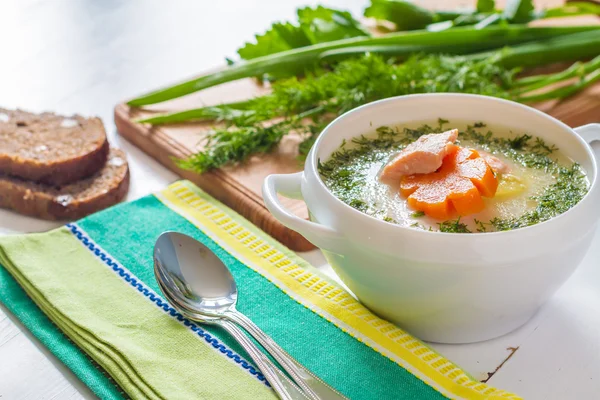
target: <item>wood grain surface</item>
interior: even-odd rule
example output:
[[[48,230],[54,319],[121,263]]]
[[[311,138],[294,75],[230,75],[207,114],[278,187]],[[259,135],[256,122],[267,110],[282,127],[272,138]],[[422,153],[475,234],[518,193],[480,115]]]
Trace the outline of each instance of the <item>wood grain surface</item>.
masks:
[[[236,167],[221,169],[206,173],[200,174],[178,168],[174,160],[186,157],[201,149],[201,140],[211,128],[211,124],[205,123],[181,124],[157,127],[138,124],[132,120],[154,113],[210,105],[251,98],[267,91],[250,79],[246,79],[210,89],[152,107],[141,109],[131,109],[124,104],[119,104],[115,109],[114,121],[119,133],[158,161],[184,178],[192,181],[216,198],[235,210],[294,251],[310,251],[314,246],[297,233],[283,226],[268,212],[262,200],[261,187],[264,178],[271,173],[291,173],[301,170],[301,163],[297,158],[298,137],[292,135],[286,136],[275,152],[265,156],[255,157],[244,164]],[[303,202],[285,198],[281,198],[284,205],[297,215],[306,218],[308,213]]]
[[[140,109],[136,108],[130,109],[126,104],[118,104],[115,109],[115,123],[120,134],[167,167],[181,176],[194,182],[213,196],[238,212],[272,236],[293,250],[300,251],[310,250],[313,246],[299,234],[283,226],[270,214],[264,205],[261,192],[261,185],[267,175],[273,173],[290,173],[299,171],[303,168],[297,157],[297,138],[291,136],[284,139],[276,152],[267,156],[255,157],[241,166],[226,168],[203,174],[199,174],[178,168],[174,159],[186,157],[202,149],[202,140],[211,128],[210,123],[193,123],[152,127],[133,122],[137,118],[163,112],[194,108],[251,98],[263,93],[267,90],[250,79],[219,86],[172,101]],[[600,83],[575,96],[561,102],[547,102],[535,106],[573,127],[593,122],[600,122]],[[307,218],[307,211],[303,201],[281,198],[283,204],[298,216]]]

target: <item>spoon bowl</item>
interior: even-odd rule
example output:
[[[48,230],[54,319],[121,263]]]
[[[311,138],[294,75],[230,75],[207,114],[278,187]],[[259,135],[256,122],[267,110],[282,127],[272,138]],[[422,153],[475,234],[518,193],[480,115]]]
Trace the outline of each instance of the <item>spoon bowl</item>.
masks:
[[[159,288],[165,299],[171,304],[186,318],[190,320],[203,323],[219,325],[218,324],[223,320],[219,317],[212,317],[200,314],[199,314],[193,310],[189,309],[180,303],[174,298],[171,296],[170,291],[165,284],[162,277],[162,273],[155,267],[154,271],[158,282]]]
[[[211,315],[216,317],[233,308],[237,300],[237,288],[233,277],[228,269],[223,263],[208,247],[196,240],[186,235],[175,232],[164,232],[157,240],[154,251],[155,270],[163,283],[163,287],[168,288],[171,298],[180,305],[191,310],[202,310],[203,314]]]

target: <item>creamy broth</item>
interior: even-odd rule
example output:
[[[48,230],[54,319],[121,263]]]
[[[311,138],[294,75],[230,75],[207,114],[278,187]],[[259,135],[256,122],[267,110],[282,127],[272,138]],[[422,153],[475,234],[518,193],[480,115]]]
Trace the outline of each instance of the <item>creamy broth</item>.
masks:
[[[588,182],[581,169],[552,145],[522,132],[513,132],[502,126],[489,126],[485,124],[454,120],[450,122],[444,121],[424,122],[394,127],[382,127],[371,134],[363,136],[345,144],[327,160],[319,165],[322,178],[333,193],[344,202],[367,214],[391,223],[428,230],[450,232],[484,232],[513,229],[535,224],[556,216],[576,204],[587,192]],[[510,173],[498,175],[499,187],[495,197],[484,199],[486,207],[482,212],[446,221],[436,220],[410,208],[406,200],[399,192],[399,184],[387,184],[380,181],[379,176],[381,169],[393,155],[423,134],[441,131],[456,128],[460,131],[457,143],[461,146],[485,151],[495,156],[509,166]]]

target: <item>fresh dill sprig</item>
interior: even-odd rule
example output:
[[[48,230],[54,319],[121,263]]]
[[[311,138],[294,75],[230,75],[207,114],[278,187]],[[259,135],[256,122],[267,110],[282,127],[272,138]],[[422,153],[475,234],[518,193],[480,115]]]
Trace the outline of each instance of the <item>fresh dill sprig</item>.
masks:
[[[474,93],[512,99],[509,89],[516,71],[502,67],[491,60],[474,60],[468,57],[436,55],[415,55],[399,65],[379,55],[370,54],[340,62],[328,71],[323,70],[309,75],[302,79],[294,77],[273,82],[271,93],[240,104],[236,103],[234,109],[227,106],[211,107],[210,115],[226,125],[209,136],[202,151],[179,163],[182,168],[200,172],[247,160],[251,155],[269,152],[289,133],[294,132],[303,138],[299,152],[305,155],[324,126],[335,117],[358,106],[376,100],[406,94],[448,92]],[[279,121],[274,124],[268,124],[271,120]]]

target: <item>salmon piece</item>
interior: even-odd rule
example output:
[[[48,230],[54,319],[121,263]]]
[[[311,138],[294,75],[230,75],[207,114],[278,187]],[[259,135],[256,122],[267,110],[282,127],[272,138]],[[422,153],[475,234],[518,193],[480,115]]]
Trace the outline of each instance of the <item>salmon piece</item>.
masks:
[[[456,146],[456,150],[452,151],[443,161],[441,168],[431,173],[425,174],[418,174],[401,177],[400,194],[407,198],[408,205],[413,209],[424,212],[428,216],[441,220],[448,219],[455,213],[462,216],[474,214],[483,211],[485,204],[482,197],[494,197],[498,186],[498,180],[489,166],[476,150]]]
[[[434,172],[442,166],[443,159],[455,148],[454,142],[457,140],[458,132],[457,128],[442,133],[438,133],[423,135],[397,154],[383,169],[379,179],[390,182],[395,182],[399,181],[401,177],[417,174],[426,174]]]
[[[479,151],[480,155],[496,174],[503,174],[510,173],[511,169],[508,164],[496,157],[491,154],[484,151]]]

